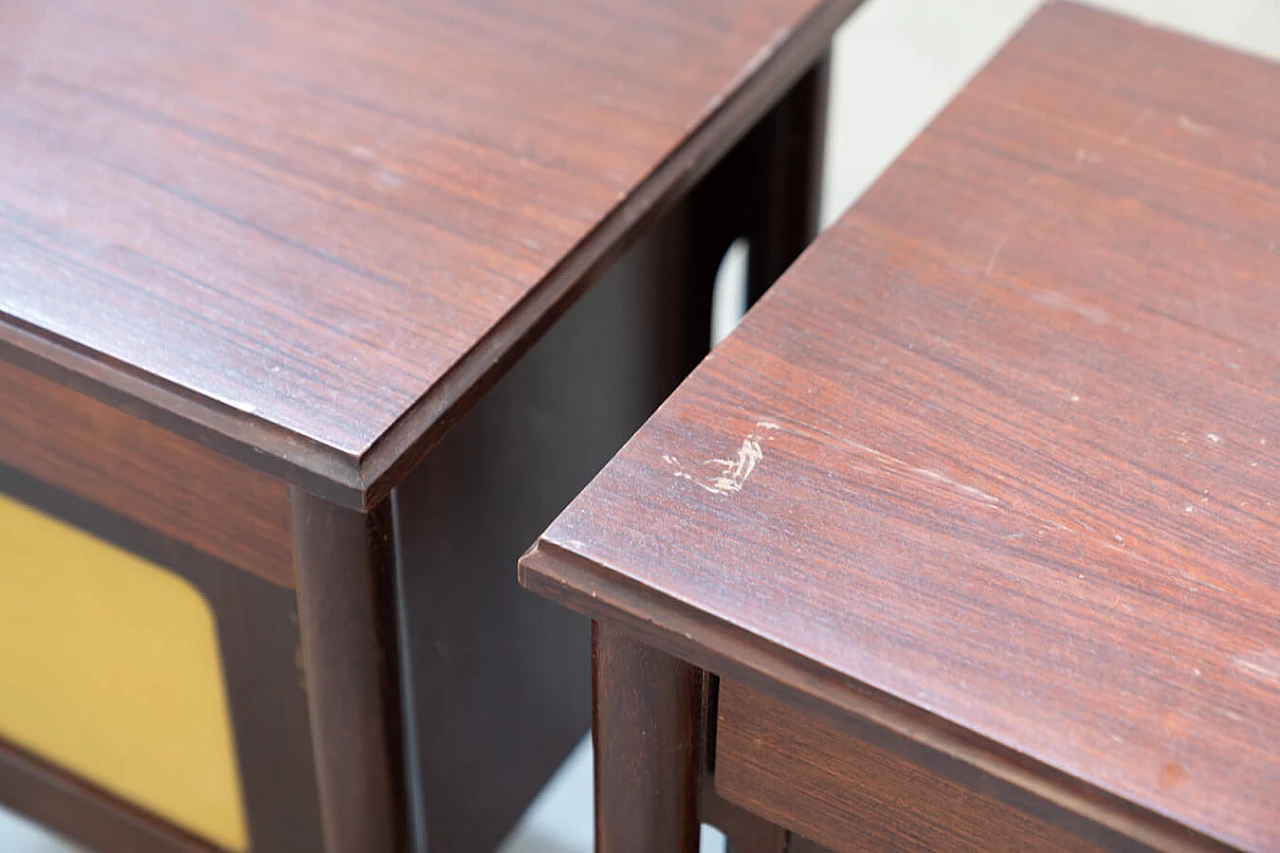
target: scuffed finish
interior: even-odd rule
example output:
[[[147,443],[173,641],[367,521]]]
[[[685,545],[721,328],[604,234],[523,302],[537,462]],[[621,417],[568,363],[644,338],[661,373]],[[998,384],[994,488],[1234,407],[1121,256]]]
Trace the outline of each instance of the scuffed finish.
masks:
[[[727,101],[752,85],[755,104],[698,148],[703,162],[723,149],[815,58],[853,1],[581,0],[549,4],[507,0],[188,2],[184,0],[17,0],[0,6],[0,306],[20,346],[26,333],[62,344],[215,412],[217,417],[166,400],[161,407],[193,421],[212,420],[215,431],[361,489],[383,473],[555,304],[507,320],[560,265],[573,272],[554,286],[562,297],[617,243],[633,237],[646,213],[708,164],[692,158],[652,187],[645,182]],[[421,403],[428,411],[370,472],[359,465],[394,424]],[[628,217],[600,246],[588,236],[618,209]],[[442,389],[441,380],[465,363],[466,381]],[[262,427],[272,443],[225,423]],[[298,460],[312,451],[331,459],[328,466]]]
[[[833,230],[823,236],[555,524],[523,565],[525,583],[599,616],[630,620],[651,642],[762,688],[862,716],[1160,849],[1280,850],[1280,97],[1280,68],[1064,3],[1042,10]],[[763,420],[776,424],[764,458],[731,501],[688,486],[662,457],[699,460],[720,455]]]

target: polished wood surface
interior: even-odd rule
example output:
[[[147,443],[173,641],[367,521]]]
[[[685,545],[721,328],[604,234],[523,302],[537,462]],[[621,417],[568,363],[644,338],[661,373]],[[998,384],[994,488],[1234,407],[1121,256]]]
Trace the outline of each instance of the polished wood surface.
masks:
[[[294,581],[289,531],[296,534],[302,616],[294,608],[293,589],[245,590],[260,579],[224,565],[191,578],[213,600],[224,648],[253,849],[367,850],[385,846],[473,851],[493,850],[590,723],[590,654],[586,620],[519,589],[510,570],[522,548],[592,476],[706,352],[714,275],[727,244],[740,237],[752,245],[749,272],[755,291],[800,252],[812,233],[772,214],[782,207],[810,223],[817,206],[825,62],[797,81],[693,188],[647,227],[644,235],[462,416],[440,443],[370,515],[348,512],[331,501],[297,494],[312,509],[268,527]],[[57,463],[32,469],[72,489],[88,490],[104,507],[54,505],[51,511],[140,553],[152,553],[126,522],[93,519],[116,508],[157,529],[166,509],[200,529],[219,530],[222,516],[245,512],[280,519],[210,470],[184,463],[184,454],[231,465],[283,493],[283,484],[218,452],[229,449],[206,435],[178,436],[136,400],[116,391],[97,401],[91,380],[0,343],[0,357],[18,359],[15,432],[32,447],[11,461],[32,470],[28,457]],[[16,805],[94,848],[116,844],[118,804],[97,788],[71,785],[67,797],[18,771]],[[160,562],[190,578],[195,554],[162,542]],[[225,529],[206,543],[251,558],[254,544]],[[175,490],[152,514],[137,513],[128,497]],[[187,491],[222,495],[213,507],[192,508]],[[327,802],[327,838],[322,842],[318,786]],[[279,465],[261,457],[254,464],[279,474]],[[297,653],[300,622],[308,663]],[[369,539],[367,524],[377,524],[384,535]],[[158,837],[171,836],[153,815]]]
[[[675,853],[697,853],[699,846],[697,809],[701,778],[699,729],[702,694],[700,673],[693,666],[645,644],[609,624],[594,624],[592,633],[594,698],[593,728],[595,796],[602,819],[596,823],[595,849],[601,853],[646,853],[657,849]]]
[[[1097,828],[1080,832],[1098,844],[1118,835],[1157,850],[1280,850],[1280,582],[1274,548],[1280,535],[1280,337],[1280,253],[1276,239],[1280,192],[1268,166],[1280,160],[1280,67],[1061,2],[1047,7],[989,65],[835,228],[821,238],[544,536],[523,564],[525,584],[593,616],[629,626],[657,646],[810,712],[881,747],[1025,810],[1072,814]]]
[[[982,793],[932,773],[779,700],[762,695],[729,680],[720,681],[716,735],[715,789],[726,799],[839,853],[875,853],[883,850],[964,853],[1086,853],[1099,848]]]
[[[301,653],[305,676],[326,853],[398,853],[409,849],[408,793],[405,772],[395,583],[394,521],[389,503],[368,514],[336,505],[294,488],[290,494],[299,567],[298,611],[301,622]]]
[[[286,485],[259,471],[92,398],[0,360],[0,462],[106,507],[233,565],[285,587],[295,586]]]
[[[238,2],[191,5],[170,0],[134,0],[102,7],[76,0],[19,0],[0,12],[0,238],[6,261],[0,281],[0,341],[83,377],[104,396],[124,395],[155,419],[346,504],[374,504],[551,317],[725,151],[816,58],[856,0],[762,0],[758,2],[578,0],[545,8],[500,0],[471,3]]]
[[[816,212],[819,156],[797,158],[809,172],[798,173],[795,150],[810,150],[821,137],[823,64],[804,76],[699,184],[662,217],[584,294],[464,416],[392,493],[403,584],[406,686],[411,698],[416,777],[430,849],[461,852],[494,850],[567,754],[589,730],[591,715],[591,659],[588,620],[519,588],[511,569],[530,541],[576,495],[707,353],[715,273],[729,244],[738,237],[748,241],[753,279],[794,259],[813,236],[788,225],[776,234],[768,213],[777,204]],[[790,173],[769,182],[768,194],[752,189],[764,174]]]

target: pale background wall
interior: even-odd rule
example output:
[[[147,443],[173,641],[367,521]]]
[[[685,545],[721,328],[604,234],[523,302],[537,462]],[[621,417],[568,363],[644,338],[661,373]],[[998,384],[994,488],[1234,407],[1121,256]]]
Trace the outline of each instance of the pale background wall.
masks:
[[[1038,5],[1040,0],[869,0],[838,34],[835,46],[823,211],[824,222],[831,222],[852,203]],[[1215,42],[1280,61],[1280,0],[1088,0],[1091,4]],[[590,744],[584,741],[548,786],[500,853],[589,853],[592,849],[591,819],[592,799]],[[0,812],[0,853],[79,853],[76,849],[16,817]],[[722,335],[735,323],[734,281],[740,281],[743,257],[729,258],[722,270],[726,295],[717,309],[717,330]],[[722,851],[724,841],[714,832],[704,832],[703,851]]]

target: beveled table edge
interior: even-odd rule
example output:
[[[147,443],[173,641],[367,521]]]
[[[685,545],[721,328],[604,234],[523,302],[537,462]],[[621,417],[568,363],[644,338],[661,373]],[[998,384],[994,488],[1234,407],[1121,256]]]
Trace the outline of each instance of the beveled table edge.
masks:
[[[339,505],[366,510],[380,502],[462,416],[607,267],[716,162],[827,49],[834,30],[863,0],[826,0],[793,30],[777,35],[731,85],[734,91],[700,119],[700,123],[539,282],[362,454],[353,455],[90,350],[0,312],[0,357],[238,460]]]
[[[519,558],[519,582],[528,590],[590,618],[619,625],[653,647],[795,707],[935,773],[983,793],[1106,849],[1179,853],[1223,853],[1239,849],[1136,804],[883,691],[823,665],[788,648],[585,557],[543,536]]]

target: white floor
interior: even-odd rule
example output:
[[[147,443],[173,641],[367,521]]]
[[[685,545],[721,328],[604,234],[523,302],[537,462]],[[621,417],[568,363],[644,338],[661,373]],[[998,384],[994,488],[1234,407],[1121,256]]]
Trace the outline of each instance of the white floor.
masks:
[[[879,174],[979,67],[1040,3],[1035,0],[869,0],[836,37],[823,213],[824,222],[832,222]],[[1087,0],[1094,5],[1280,61],[1280,0]],[[591,818],[592,800],[590,744],[584,740],[554,778],[501,849],[501,853],[590,853],[592,846]],[[26,822],[0,811],[0,853],[77,853],[75,849]],[[703,835],[703,851],[723,849],[723,839],[711,830]],[[722,333],[735,321],[729,306],[716,319]],[[741,271],[742,257],[725,264],[727,280]]]

